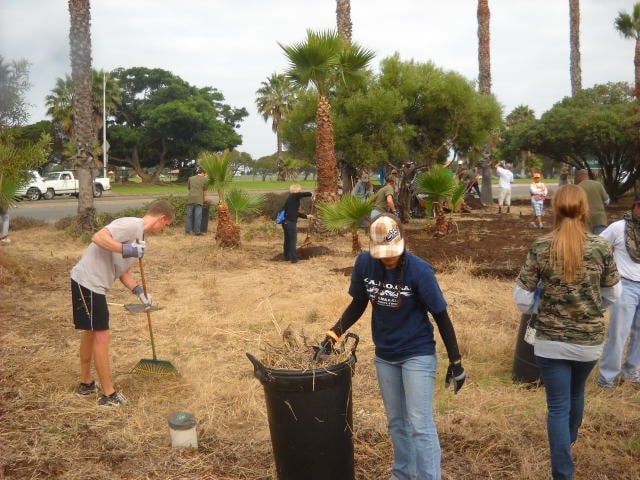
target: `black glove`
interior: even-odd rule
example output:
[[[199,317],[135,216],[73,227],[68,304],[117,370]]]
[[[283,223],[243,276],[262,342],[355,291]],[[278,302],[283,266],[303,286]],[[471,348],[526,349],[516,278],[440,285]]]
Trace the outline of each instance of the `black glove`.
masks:
[[[314,361],[326,361],[328,356],[335,352],[334,347],[336,340],[328,334],[318,347],[314,347],[315,352],[314,357]]]
[[[467,374],[461,364],[461,361],[454,363],[450,363],[447,370],[445,381],[445,387],[447,388],[452,387],[455,395],[461,389],[465,381]]]

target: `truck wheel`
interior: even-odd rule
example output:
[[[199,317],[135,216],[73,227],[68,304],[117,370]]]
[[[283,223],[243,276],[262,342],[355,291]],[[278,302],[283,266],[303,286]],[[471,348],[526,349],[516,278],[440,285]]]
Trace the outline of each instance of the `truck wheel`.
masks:
[[[28,189],[26,193],[26,197],[31,201],[39,200],[41,195],[39,189],[35,187],[32,187]]]
[[[98,198],[102,196],[103,188],[100,184],[94,184],[93,192],[93,196],[94,198]]]
[[[55,191],[51,188],[50,188],[43,194],[43,198],[47,200],[53,199],[55,195]]]

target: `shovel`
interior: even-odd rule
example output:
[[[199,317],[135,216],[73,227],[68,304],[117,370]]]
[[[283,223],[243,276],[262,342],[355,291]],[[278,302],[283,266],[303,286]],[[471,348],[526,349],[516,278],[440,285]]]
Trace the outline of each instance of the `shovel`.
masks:
[[[106,303],[111,306],[116,306],[125,308],[128,312],[134,314],[138,314],[145,313],[146,309],[145,305],[140,303],[128,304],[124,304],[108,302]],[[164,307],[156,305],[152,305],[147,311],[155,311],[163,309]]]
[[[177,370],[172,363],[166,360],[158,360],[156,356],[155,344],[152,327],[150,309],[144,309],[144,305],[140,304],[147,316],[149,330],[151,342],[153,359],[141,359],[138,363],[132,370],[133,373],[138,373],[165,376],[178,376],[179,374]],[[142,283],[145,296],[147,295],[147,290],[143,267],[142,258],[139,258],[139,264]]]

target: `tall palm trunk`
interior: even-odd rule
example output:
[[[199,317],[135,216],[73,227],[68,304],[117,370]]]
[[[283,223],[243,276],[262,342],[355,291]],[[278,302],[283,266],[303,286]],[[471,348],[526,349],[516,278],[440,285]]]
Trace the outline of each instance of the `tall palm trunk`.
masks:
[[[569,0],[570,18],[570,71],[572,95],[573,97],[582,89],[581,78],[581,65],[580,42],[580,4],[579,0]]]
[[[317,129],[316,146],[315,151],[318,177],[317,198],[318,202],[327,201],[334,202],[338,201],[338,172],[335,151],[335,144],[331,113],[331,107],[327,98],[325,95],[319,95],[316,115]]]
[[[352,25],[350,13],[350,0],[336,0],[336,6],[337,28],[339,34],[345,43],[349,45],[352,43]],[[337,157],[340,158],[340,174],[343,194],[351,191],[354,185],[353,180],[356,177],[357,173],[354,167],[346,161],[345,156],[341,152],[337,152]]]
[[[78,223],[81,231],[90,232],[96,229],[93,195],[93,174],[92,169],[94,165],[93,150],[93,143],[94,135],[93,131],[92,104],[91,94],[92,90],[90,17],[90,5],[89,0],[69,0],[70,26],[70,52],[74,93],[73,99],[74,117],[74,129],[76,133],[77,152],[74,158],[74,166],[79,183],[78,210]]]
[[[479,91],[487,95],[491,94],[491,75],[490,52],[490,13],[488,0],[478,0],[477,16],[478,22],[478,46],[479,74]],[[487,145],[484,149],[481,165],[482,181],[481,200],[484,205],[490,205],[492,201],[491,181],[492,177],[491,166],[491,145]]]
[[[640,38],[636,38],[635,45],[634,62],[635,84],[635,96],[637,101],[640,101]]]
[[[347,44],[351,44],[352,36],[352,24],[350,14],[350,0],[337,0],[336,12],[337,18],[337,26],[338,32],[342,38]]]
[[[285,181],[286,179],[285,177],[284,164],[282,152],[282,142],[280,133],[278,128],[276,130],[277,148],[277,181]]]

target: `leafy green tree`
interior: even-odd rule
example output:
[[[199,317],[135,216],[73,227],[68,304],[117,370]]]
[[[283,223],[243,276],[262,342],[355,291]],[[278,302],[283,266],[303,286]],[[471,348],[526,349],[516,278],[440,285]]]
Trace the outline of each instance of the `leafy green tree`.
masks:
[[[319,204],[318,209],[324,225],[330,230],[337,231],[347,229],[352,233],[352,253],[357,254],[362,250],[361,244],[359,240],[358,231],[363,221],[369,218],[374,205],[375,199],[374,195],[366,199],[350,194],[345,194],[338,203],[326,202]]]
[[[640,3],[633,4],[634,5],[632,14],[620,11],[614,22],[616,30],[626,38],[631,38],[635,39],[634,61],[635,85],[635,96],[637,100],[640,100]]]
[[[50,148],[51,137],[45,133],[35,142],[16,141],[12,131],[0,131],[0,203],[6,206],[12,206],[15,201],[15,194],[18,188],[25,184],[29,179],[29,175],[28,170],[34,170],[39,168],[47,162]]]
[[[360,81],[368,64],[374,58],[374,53],[354,44],[346,45],[335,31],[315,32],[308,30],[306,41],[288,46],[280,45],[290,63],[287,73],[297,87],[305,88],[312,84],[318,95],[316,115],[316,135],[315,156],[318,175],[317,200],[337,201],[338,196],[338,174],[330,100],[329,96],[331,89],[342,82],[346,84]]]
[[[296,100],[296,94],[297,90],[285,75],[273,73],[266,81],[261,82],[261,87],[257,90],[256,104],[259,112],[266,122],[270,117],[272,121],[272,131],[276,134],[277,150],[278,172],[278,181],[285,181],[285,176],[282,167],[283,163],[282,152],[282,144],[280,130],[280,126],[282,122],[290,112]]]
[[[231,166],[231,160],[228,149],[221,154],[204,151],[199,155],[199,165],[206,172],[208,179],[207,186],[213,189],[217,192],[219,200],[218,206],[217,227],[215,237],[221,247],[237,247],[240,243],[240,228],[231,220],[229,209],[226,198],[226,192],[233,181],[234,175]]]
[[[257,174],[261,176],[263,181],[266,181],[267,176],[271,175],[276,174],[278,170],[277,163],[277,157],[274,155],[267,155],[269,156],[264,156],[257,159],[254,164],[253,171]]]
[[[517,139],[517,147],[531,151],[538,155],[544,155],[553,159],[558,163],[565,162],[577,168],[592,169],[587,159],[594,159],[600,168],[603,184],[613,202],[633,186],[634,181],[640,177],[640,162],[638,156],[640,149],[640,139],[638,132],[640,125],[640,113],[631,89],[628,84],[622,82],[596,86],[581,91],[573,97],[567,97],[555,105],[537,121],[528,123]]]
[[[31,85],[29,77],[29,70],[30,64],[24,59],[7,62],[0,54],[0,131],[13,126],[24,124],[28,118],[28,104],[25,98],[26,92],[30,89]]]
[[[241,137],[236,131],[247,112],[244,108],[237,109],[225,104],[222,93],[211,87],[199,88],[192,86],[167,70],[137,67],[128,69],[116,69],[112,75],[117,78],[122,89],[122,103],[115,113],[115,120],[109,131],[111,160],[116,164],[130,166],[145,181],[156,181],[163,169],[170,165],[181,166],[189,163],[203,151],[221,151],[235,147],[241,143]]]

